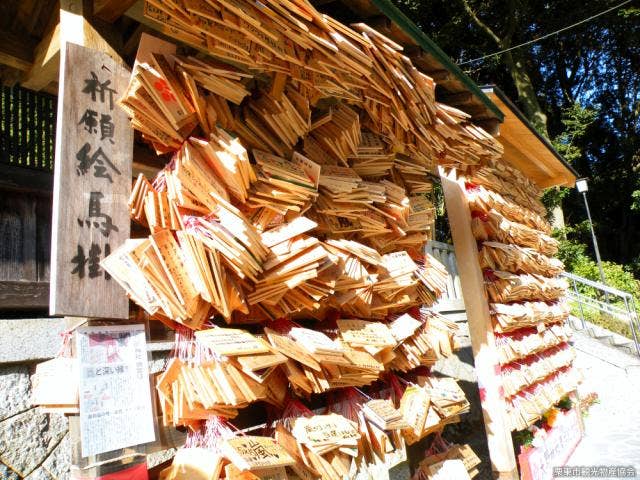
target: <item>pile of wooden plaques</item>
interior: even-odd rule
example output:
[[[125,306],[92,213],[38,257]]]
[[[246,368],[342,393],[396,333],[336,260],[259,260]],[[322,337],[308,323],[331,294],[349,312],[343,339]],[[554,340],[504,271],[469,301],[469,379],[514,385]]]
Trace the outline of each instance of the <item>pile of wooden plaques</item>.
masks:
[[[418,382],[406,387],[400,400],[399,409],[408,426],[402,430],[403,436],[408,445],[414,444],[431,433],[441,432],[446,424],[459,422],[459,416],[469,410],[469,403],[464,394],[455,381],[450,378],[418,377]]]
[[[391,152],[389,146],[383,139],[383,137],[376,135],[369,131],[362,131],[356,153],[348,157],[349,163],[358,175],[365,178],[377,178],[387,176],[398,160],[395,154]],[[420,166],[412,168],[425,168]],[[413,166],[409,163],[409,167]]]
[[[186,142],[168,167],[159,174],[156,188],[141,176],[136,182],[130,201],[132,217],[155,232],[147,240],[129,240],[102,264],[125,287],[130,297],[151,314],[198,329],[211,312],[219,313],[229,321],[236,310],[246,314],[251,306],[258,304],[267,317],[273,319],[302,310],[312,312],[321,308],[321,301],[334,292],[343,294],[332,305],[337,308],[357,296],[361,301],[356,311],[359,316],[384,315],[388,312],[424,303],[432,304],[445,288],[446,270],[429,256],[417,263],[404,252],[396,252],[382,257],[373,249],[354,241],[343,245],[340,240],[329,240],[325,243],[305,233],[318,227],[315,222],[301,215],[261,232],[264,227],[264,209],[273,212],[273,199],[260,200],[256,185],[272,183],[270,193],[282,192],[280,203],[286,211],[295,212],[312,200],[315,190],[312,184],[300,193],[301,180],[309,177],[292,163],[269,154],[255,154],[260,175],[250,191],[246,205],[259,207],[249,217],[229,202],[245,198],[247,190],[242,189],[248,176],[235,180],[229,173],[217,175],[209,158],[226,154],[228,150],[218,142],[200,142],[209,153],[201,156],[192,146],[192,140]],[[238,172],[246,162],[246,172],[253,172],[240,145],[235,145],[238,156],[227,156]],[[349,270],[355,263],[360,262],[359,274]],[[346,277],[359,281],[346,283],[340,279]],[[285,188],[294,183],[295,188],[286,193]],[[268,217],[273,226],[273,215]]]
[[[341,319],[337,321],[339,332],[343,342],[349,345],[352,349],[372,354],[375,359],[391,369],[405,372],[415,369],[420,366],[431,366],[440,358],[447,357],[451,355],[456,346],[454,335],[457,327],[443,317],[430,311],[422,311],[418,319],[408,313],[403,314],[387,323],[373,322],[357,319]]]
[[[487,211],[495,211],[507,218],[526,226],[533,228],[547,234],[551,233],[551,227],[544,217],[544,211],[542,214],[529,208],[522,206],[511,199],[510,193],[505,193],[505,196],[493,190],[486,188],[481,185],[467,183],[466,187],[466,195],[469,206],[472,211],[482,212]]]
[[[315,414],[298,401],[292,400],[283,411],[283,417],[274,424],[274,436],[276,441],[285,448],[294,460],[288,468],[287,476],[280,478],[319,478],[337,480],[348,477],[350,472],[354,472],[361,460],[359,449],[362,440],[360,431],[357,423],[337,413]]]
[[[282,407],[287,393],[287,385],[276,368],[287,362],[287,357],[275,350],[263,339],[241,329],[214,328],[196,332],[195,340],[179,341],[181,354],[170,360],[166,369],[157,379],[156,388],[159,395],[164,424],[178,426],[197,426],[199,420],[205,420],[214,416],[229,418],[235,417],[240,409],[260,400]]]
[[[512,208],[508,210],[517,209],[533,212],[540,216],[542,226],[541,231],[545,233],[551,231],[550,225],[544,219],[547,211],[540,200],[540,189],[520,171],[504,162],[496,161],[489,161],[472,173],[469,178],[471,189],[483,187],[493,192],[494,196],[502,196],[505,202],[511,203]],[[523,217],[523,212],[518,215]],[[510,220],[519,221],[514,218]]]
[[[564,266],[561,261],[555,258],[550,258],[542,254],[531,248],[521,247],[515,244],[509,245],[496,242],[491,242],[487,241],[483,242],[479,252],[480,260],[480,265],[483,270],[497,270],[520,273],[528,272],[549,277],[557,276],[564,271]]]
[[[463,164],[482,165],[500,160],[503,152],[503,147],[498,141],[485,131],[469,122],[470,115],[446,105],[438,103],[437,108],[438,123],[436,125],[436,129],[444,139],[446,146],[445,150],[441,151],[439,161],[440,165],[457,166]]]
[[[358,113],[345,104],[341,103],[334,107],[330,108],[327,113],[312,121],[309,135],[305,140],[305,152],[314,160],[321,164],[332,163],[348,166],[347,158],[357,152],[361,142],[360,122]]]
[[[444,289],[446,272],[436,261],[419,253],[433,226],[433,208],[424,195],[429,184],[424,167],[412,167],[406,157],[380,177],[379,172],[363,179],[349,165],[363,155],[374,155],[382,148],[393,163],[394,159],[384,141],[368,132],[365,138],[369,146],[362,145],[359,116],[355,110],[341,103],[312,120],[310,103],[299,92],[301,85],[289,82],[246,99],[244,110],[233,112],[226,103],[235,99],[206,83],[210,73],[246,84],[248,78],[216,61],[177,57],[175,46],[146,35],[141,42],[130,87],[120,103],[131,116],[134,128],[147,121],[145,115],[157,111],[180,135],[170,142],[141,130],[157,151],[176,150],[171,160],[152,182],[141,176],[136,180],[129,203],[132,218],[152,231],[149,239],[129,241],[103,262],[106,269],[123,285],[130,297],[156,318],[170,325],[173,321],[197,330],[214,313],[233,323],[241,315],[244,324],[252,314],[257,322],[302,312],[319,318],[327,307],[348,310],[360,316],[382,316],[423,303],[432,304]],[[405,255],[402,275],[384,259],[365,259],[358,284],[340,281],[354,274],[342,271],[344,250],[334,244],[330,250],[322,240],[307,234],[311,231],[339,242],[350,236],[350,250],[361,251],[368,245],[384,255],[400,248],[409,249],[417,262]],[[139,77],[147,70],[157,76],[154,86],[167,84],[166,99],[160,94],[155,103],[143,102],[148,97]],[[301,137],[304,149],[316,162],[293,150]],[[334,294],[337,300],[323,305],[323,301]],[[236,137],[216,125],[225,125]],[[380,276],[382,284],[374,286]]]
[[[327,415],[314,415],[310,417],[298,417],[293,422],[291,432],[298,444],[306,447],[307,451],[313,453],[319,461],[320,457],[333,466],[331,470],[326,469],[328,473],[320,476],[324,477],[341,478],[350,471],[350,458],[356,458],[358,454],[357,446],[360,439],[360,433],[356,423],[351,421],[340,415],[332,413]],[[324,470],[324,462],[320,461],[316,464],[316,470]],[[339,475],[332,475],[332,469]]]
[[[289,357],[289,361],[283,366],[284,370],[294,392],[302,396],[308,396],[312,393],[321,393],[331,389],[349,386],[362,386],[375,381],[384,369],[384,365],[367,352],[358,352],[348,348],[319,331],[294,326],[277,331],[266,328],[265,332],[272,345],[282,353]]]
[[[137,178],[129,202],[131,218],[149,230],[147,237],[128,240],[101,263],[153,320],[195,333],[156,381],[165,424],[199,430],[213,417],[232,418],[250,404],[266,402],[278,410],[293,396],[308,397],[343,388],[369,385],[391,369],[406,375],[418,367],[429,366],[454,351],[456,325],[420,307],[433,305],[446,288],[447,273],[443,265],[424,252],[424,243],[432,237],[435,215],[430,174],[436,163],[463,166],[499,157],[501,147],[489,134],[471,125],[466,114],[435,102],[435,83],[412,64],[399,45],[362,23],[350,28],[319,12],[306,0],[278,0],[262,4],[221,0],[144,0],[144,14],[165,27],[165,33],[202,52],[191,56],[178,54],[176,46],[143,34],[129,88],[119,102],[144,140],[169,161],[154,179]],[[394,407],[374,401],[361,410],[367,425],[369,447],[363,447],[364,424],[338,415],[302,415],[294,425],[278,426],[274,438],[291,455],[286,464],[263,463],[247,458],[249,451],[272,451],[270,440],[250,439],[251,446],[229,441],[216,446],[217,462],[208,464],[211,478],[345,478],[364,456],[388,453],[390,443],[400,448],[442,428],[467,410],[468,403],[453,381],[424,378]],[[178,459],[166,478],[180,478]],[[246,329],[219,327],[224,324],[251,326]]]
[[[331,412],[339,414],[355,423],[359,427],[360,439],[358,443],[359,456],[355,462],[362,462],[357,471],[364,471],[364,465],[374,465],[378,463],[384,463],[385,459],[404,452],[405,444],[401,431],[407,424],[399,410],[390,399],[377,398],[373,399],[355,389],[347,389],[342,391],[340,397],[329,406]]]
[[[550,348],[559,345],[568,341],[570,337],[570,333],[569,326],[560,323],[556,323],[540,332],[533,328],[524,328],[520,329],[514,334],[495,334],[496,346],[501,364],[508,364],[516,360],[524,358],[530,355]]]
[[[285,468],[293,465],[295,461],[288,451],[273,438],[269,437],[232,434],[216,442],[213,448],[191,446],[177,450],[172,465],[161,472],[159,478],[163,480],[200,480],[237,479],[253,480],[273,478],[286,478]]]
[[[557,300],[565,294],[568,286],[566,280],[559,278],[546,277],[536,274],[518,274],[500,271],[491,271],[487,270],[485,274],[485,282],[486,288],[490,301],[494,303],[506,303],[539,300],[550,302]]]
[[[349,234],[365,240],[381,252],[392,251],[394,244],[419,251],[419,247],[428,238],[425,234],[431,230],[435,213],[433,206],[423,193],[431,191],[424,186],[429,183],[426,172],[422,172],[422,183],[405,181],[394,165],[386,174],[392,181],[378,175],[360,176],[357,168],[344,167],[322,164],[320,178],[320,196],[312,209],[313,218],[319,223],[321,231]]]
[[[435,85],[432,79],[420,72],[402,52],[402,47],[363,24],[354,25],[352,29],[319,12],[307,1],[275,2],[259,7],[253,4],[239,5],[224,1],[198,2],[154,2],[144,1],[144,14],[166,27],[166,33],[217,58],[242,66],[247,71],[264,73],[272,77],[271,93],[278,101],[287,82],[294,84],[302,97],[315,104],[324,98],[335,98],[348,101],[367,112],[367,127],[375,133],[382,134],[398,147],[426,166],[432,163],[431,151],[442,151],[446,145],[434,127],[436,120]],[[357,144],[346,142],[332,152],[343,161],[357,149]],[[348,123],[349,116],[340,114],[343,105],[333,112],[336,127]],[[335,132],[330,130],[327,137],[331,138]],[[325,142],[324,135],[319,135],[320,141]],[[320,119],[318,129],[325,119]]]
[[[157,387],[165,425],[192,426],[213,415],[233,419],[240,409],[259,400],[282,407],[289,389],[303,397],[338,388],[364,386],[377,380],[386,369],[408,371],[422,365],[432,365],[438,359],[451,354],[454,346],[453,334],[447,330],[445,322],[435,314],[425,315],[420,322],[409,315],[405,314],[388,324],[354,319],[337,320],[341,339],[332,339],[323,332],[302,327],[283,320],[264,328],[264,338],[240,329],[212,328],[195,332],[195,340],[188,341],[180,350],[186,352],[170,361],[165,371],[158,378]]]
[[[521,224],[509,220],[502,215],[494,211],[490,211],[474,215],[472,225],[475,237],[479,240],[492,240],[506,244],[513,244],[534,249],[547,256],[551,256],[556,254],[558,250],[558,241],[539,231]]]
[[[550,304],[545,302],[538,301],[530,302],[528,301],[508,304],[494,303],[490,304],[490,309],[494,323],[494,328],[496,332],[511,332],[523,328],[537,326],[541,324],[548,325],[556,324],[565,322],[569,316],[569,307],[567,302],[555,302]]]
[[[298,465],[316,473],[314,478],[329,478],[336,479],[350,477],[354,471],[364,471],[367,465],[373,465],[405,448],[405,442],[413,443],[431,433],[441,432],[445,425],[458,420],[458,415],[468,410],[469,405],[463,393],[452,379],[431,379],[421,376],[419,383],[406,388],[397,408],[390,399],[369,397],[361,391],[353,388],[344,390],[328,407],[329,414],[318,415],[304,408],[293,416],[289,407],[285,409],[284,418],[276,428],[276,438],[298,457]],[[377,387],[369,389],[377,395],[383,395],[383,391]]]
[[[164,426],[188,426],[197,427],[200,421],[216,416],[231,418],[237,416],[239,408],[245,407],[253,401],[267,399],[267,390],[228,362],[209,361],[204,364],[187,364],[174,357],[170,362],[167,368],[159,378],[156,387],[160,400]]]
[[[525,360],[513,362],[502,368],[502,381],[504,388],[505,396],[511,396],[522,390],[526,386],[541,381],[556,371],[571,364],[575,356],[574,351],[566,344],[551,347],[540,353],[535,353],[529,356]]]
[[[576,368],[570,367],[565,367],[556,371],[541,381],[529,386],[507,400],[507,418],[513,430],[519,430],[527,428],[541,418],[543,414],[565,397],[576,390],[576,386],[582,380]]]
[[[290,162],[283,158],[258,150],[253,150],[253,156],[255,160],[258,177],[256,182],[252,185],[250,198],[246,206],[256,208],[253,219],[271,213],[265,217],[270,221],[262,220],[259,224],[263,231],[277,215],[284,215],[288,212],[302,212],[308,209],[310,203],[317,197],[319,169],[315,164],[299,154],[294,154]]]
[[[543,217],[545,210],[539,199],[541,191],[518,170],[496,160],[489,160],[466,175],[464,186],[472,220],[472,229],[479,246],[479,263],[484,273],[485,285],[496,334],[496,346],[502,366],[502,381],[512,428],[524,428],[536,420],[549,408],[577,386],[577,377],[572,367],[574,352],[567,342],[569,333],[564,325],[570,311],[564,299],[568,282],[559,276],[563,269],[562,263],[551,256],[557,253],[558,242],[549,236],[550,227]]]
[[[420,321],[406,313],[399,316],[392,321],[389,326],[394,336],[399,342],[398,346],[394,349],[395,357],[391,363],[391,367],[395,370],[406,372],[421,366],[431,366],[441,357],[447,357],[451,355],[456,346],[453,334],[457,329],[456,325],[445,318],[433,312],[424,310],[421,314]]]
[[[261,91],[249,102],[243,105],[242,110],[237,110],[233,124],[243,142],[252,147],[269,151],[281,156],[288,156],[300,138],[306,135],[310,128],[310,109],[307,101],[297,92],[289,87],[276,98],[268,92]]]
[[[175,46],[148,36],[144,36],[137,56],[129,86],[119,103],[131,118],[132,126],[142,133],[143,137],[152,144],[159,154],[177,150],[198,125],[206,135],[213,130],[217,121],[230,113],[226,101],[239,105],[250,92],[245,88],[247,83],[254,75],[241,72],[229,65],[209,59],[186,58],[177,56]],[[229,120],[222,122],[228,124]]]

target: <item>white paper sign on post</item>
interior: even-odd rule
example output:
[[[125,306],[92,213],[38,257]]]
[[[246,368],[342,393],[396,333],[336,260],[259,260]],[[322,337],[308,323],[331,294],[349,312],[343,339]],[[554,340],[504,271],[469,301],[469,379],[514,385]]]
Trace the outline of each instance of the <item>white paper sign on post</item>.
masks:
[[[79,391],[80,421],[82,458],[127,447],[155,441],[155,437],[144,324],[82,327],[77,330],[77,350],[80,374]]]

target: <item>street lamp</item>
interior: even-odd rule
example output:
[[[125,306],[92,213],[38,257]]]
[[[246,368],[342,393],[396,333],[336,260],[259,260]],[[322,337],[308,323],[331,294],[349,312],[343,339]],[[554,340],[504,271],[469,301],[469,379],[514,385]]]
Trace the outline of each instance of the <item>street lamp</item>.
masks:
[[[576,187],[578,192],[582,193],[589,222],[593,243],[597,263],[600,275],[601,282],[606,285],[605,277],[602,265],[600,254],[596,237],[590,213],[586,192],[588,191],[587,178],[581,178],[576,180]]]

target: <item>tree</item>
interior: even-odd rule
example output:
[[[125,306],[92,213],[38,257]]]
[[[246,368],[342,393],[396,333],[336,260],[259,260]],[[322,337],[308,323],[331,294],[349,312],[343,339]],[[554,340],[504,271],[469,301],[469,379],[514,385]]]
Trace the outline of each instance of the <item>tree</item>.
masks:
[[[547,126],[547,116],[544,112],[537,97],[533,83],[529,74],[524,55],[520,49],[510,50],[513,45],[514,35],[517,29],[522,28],[523,17],[520,12],[522,7],[517,0],[508,0],[506,6],[507,20],[501,32],[481,19],[469,0],[460,0],[466,12],[479,29],[487,35],[495,44],[498,49],[506,51],[502,54],[502,61],[509,71],[518,94],[518,100],[526,115],[538,132],[548,137]]]
[[[620,0],[583,0],[577,9],[574,0],[455,0],[396,0],[400,7],[455,60],[479,83],[495,83],[516,102],[538,130],[549,135],[558,149],[582,175],[589,178],[589,200],[603,258],[624,263],[640,260],[640,7],[622,7],[588,21],[583,20],[615,6]],[[581,197],[572,189],[562,200],[567,223],[576,225],[584,220],[585,212]],[[562,30],[557,34],[498,55],[488,55]]]

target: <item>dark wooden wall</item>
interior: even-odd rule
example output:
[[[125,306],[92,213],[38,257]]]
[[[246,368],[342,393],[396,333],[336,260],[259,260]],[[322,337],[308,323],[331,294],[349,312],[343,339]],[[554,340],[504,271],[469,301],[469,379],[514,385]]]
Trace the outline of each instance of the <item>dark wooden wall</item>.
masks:
[[[0,189],[0,309],[46,309],[48,304],[49,266],[51,231],[51,197],[30,193]]]
[[[0,312],[5,314],[15,311],[48,310],[50,245],[51,241],[51,214],[53,150],[55,123],[55,98],[16,87],[12,88],[2,87],[0,102],[1,119],[0,152]]]

